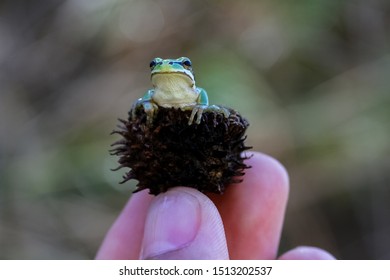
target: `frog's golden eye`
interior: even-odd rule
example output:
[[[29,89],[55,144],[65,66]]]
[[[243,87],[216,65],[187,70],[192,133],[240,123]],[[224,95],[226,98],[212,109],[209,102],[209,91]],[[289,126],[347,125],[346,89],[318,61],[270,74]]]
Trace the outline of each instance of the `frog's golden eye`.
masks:
[[[191,68],[192,64],[190,60],[186,59],[182,62],[182,64],[183,66],[188,69],[189,68]]]
[[[149,65],[151,69],[155,67],[157,64],[155,60],[152,60]]]

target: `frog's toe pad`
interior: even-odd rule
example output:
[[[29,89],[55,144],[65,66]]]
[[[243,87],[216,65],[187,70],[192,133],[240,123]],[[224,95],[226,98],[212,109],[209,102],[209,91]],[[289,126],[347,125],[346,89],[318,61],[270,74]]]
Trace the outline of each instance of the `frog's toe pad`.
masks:
[[[212,105],[211,105],[206,108],[207,113],[208,112],[213,112],[218,113],[224,115],[225,118],[229,118],[230,114],[230,110],[227,108],[222,106]]]
[[[204,105],[196,105],[192,110],[191,114],[189,118],[188,125],[191,125],[193,122],[196,115],[197,117],[195,123],[198,124],[200,124],[202,117],[203,111],[207,110],[208,106]]]

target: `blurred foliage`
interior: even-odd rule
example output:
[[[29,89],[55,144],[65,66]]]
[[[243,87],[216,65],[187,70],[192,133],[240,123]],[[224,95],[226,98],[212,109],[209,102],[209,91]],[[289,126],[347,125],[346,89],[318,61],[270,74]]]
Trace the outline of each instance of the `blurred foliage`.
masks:
[[[25,0],[13,1],[0,1],[0,259],[84,259],[93,257],[104,235],[130,195],[135,183],[119,186],[120,174],[109,171],[116,166],[116,158],[109,156],[108,150],[115,137],[109,135],[120,117],[125,117],[132,103],[150,87],[148,63],[154,56],[167,57],[189,56],[194,64],[198,84],[209,92],[211,102],[234,107],[251,121],[248,143],[258,150],[276,157],[287,167],[291,177],[291,192],[282,240],[282,251],[301,244],[323,247],[342,259],[390,259],[390,253],[390,159],[390,48],[390,2],[386,0],[273,1],[107,0]]]

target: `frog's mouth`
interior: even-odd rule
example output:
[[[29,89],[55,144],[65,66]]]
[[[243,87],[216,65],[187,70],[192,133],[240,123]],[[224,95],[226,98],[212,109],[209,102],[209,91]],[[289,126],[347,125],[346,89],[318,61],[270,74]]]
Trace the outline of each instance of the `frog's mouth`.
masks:
[[[194,87],[195,83],[193,77],[184,72],[157,72],[159,73],[154,73],[151,75],[151,79],[154,86],[158,86],[166,84],[167,85],[176,83],[181,84],[185,83],[186,84],[190,87]]]

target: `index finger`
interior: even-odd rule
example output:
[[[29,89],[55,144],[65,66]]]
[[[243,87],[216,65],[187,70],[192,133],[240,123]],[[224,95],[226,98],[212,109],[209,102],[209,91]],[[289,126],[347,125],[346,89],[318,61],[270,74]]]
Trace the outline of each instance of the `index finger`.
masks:
[[[253,168],[246,170],[243,182],[239,184],[230,186],[223,196],[211,195],[209,196],[216,205],[221,215],[224,225],[228,245],[229,253],[231,259],[275,259],[277,254],[283,221],[288,197],[289,187],[288,176],[284,167],[277,161],[271,157],[254,151],[252,157],[245,162]]]

